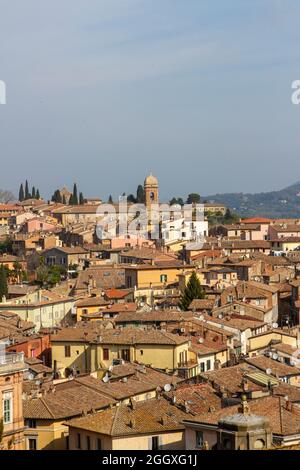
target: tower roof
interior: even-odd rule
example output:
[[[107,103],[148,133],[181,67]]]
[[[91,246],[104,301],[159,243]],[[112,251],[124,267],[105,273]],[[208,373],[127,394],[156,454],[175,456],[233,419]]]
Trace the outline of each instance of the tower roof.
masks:
[[[151,186],[149,185],[154,186],[152,185],[158,186],[158,179],[150,173],[150,175],[149,175],[145,178],[144,185],[147,186]]]

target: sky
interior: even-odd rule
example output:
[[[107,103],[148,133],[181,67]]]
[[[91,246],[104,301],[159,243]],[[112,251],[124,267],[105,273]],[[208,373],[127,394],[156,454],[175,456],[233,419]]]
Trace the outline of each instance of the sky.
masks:
[[[300,180],[300,107],[291,103],[291,83],[300,78],[300,0],[148,0],[0,0],[0,79],[6,83],[6,105],[0,105],[0,188],[13,190],[16,195],[21,181],[28,179],[46,199],[59,187],[66,185],[70,188],[76,183],[85,196],[105,198],[133,192],[150,171],[159,178],[161,200],[186,195],[191,192],[207,195],[223,192],[252,192],[276,190]]]

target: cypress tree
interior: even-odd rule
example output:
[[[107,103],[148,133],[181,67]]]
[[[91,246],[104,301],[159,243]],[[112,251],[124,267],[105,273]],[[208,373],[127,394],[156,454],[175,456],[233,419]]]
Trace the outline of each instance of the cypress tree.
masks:
[[[69,199],[69,205],[74,205],[73,199],[74,201],[73,195],[72,193]]]
[[[34,185],[32,188],[32,198],[35,199],[36,197],[36,191]]]
[[[73,190],[73,195],[72,202],[73,200],[72,204],[74,205],[78,205],[78,198],[77,187],[76,183],[74,183]]]
[[[6,298],[8,294],[7,275],[6,270],[3,264],[0,267],[0,301],[2,301],[3,296],[6,296]]]
[[[23,183],[21,183],[19,191],[19,200],[21,203],[24,199],[24,192]]]
[[[36,194],[36,196],[35,196],[38,201],[40,198],[40,194],[39,189],[37,189]]]
[[[63,195],[62,203],[65,205],[67,204],[65,195]]]
[[[136,192],[137,196],[136,199],[137,203],[144,203],[145,201],[145,193],[144,189],[142,185],[139,185],[137,189],[137,194]]]
[[[204,292],[198,279],[197,275],[195,271],[194,270],[183,293],[180,299],[180,301],[179,306],[181,310],[186,311],[191,303],[193,299],[203,299],[204,297]]]
[[[83,194],[84,193],[80,192],[79,197],[79,204],[82,205],[84,204],[84,199]]]
[[[29,188],[28,186],[28,182],[26,179],[25,186],[25,200],[30,198]]]
[[[108,201],[111,205],[113,202],[112,194],[111,196],[110,194]]]

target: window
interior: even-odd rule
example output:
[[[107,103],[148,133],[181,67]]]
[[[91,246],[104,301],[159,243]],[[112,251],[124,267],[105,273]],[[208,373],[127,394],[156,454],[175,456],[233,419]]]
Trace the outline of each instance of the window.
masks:
[[[206,367],[207,370],[210,370],[211,368],[211,361],[209,360],[207,360]]]
[[[152,450],[158,450],[159,448],[159,443],[158,436],[153,436],[152,439]]]
[[[196,447],[198,448],[202,448],[203,446],[204,441],[203,436],[203,432],[201,431],[196,431]]]
[[[162,274],[160,277],[160,282],[167,282],[167,275],[166,274]]]
[[[77,433],[77,448],[80,449],[81,449],[81,434],[79,433]]]
[[[25,421],[25,425],[29,427],[30,428],[36,428],[36,420],[34,419],[28,419]]]
[[[203,362],[200,363],[200,368],[201,372],[205,372],[205,363]]]
[[[102,448],[102,444],[101,439],[97,438],[97,450],[101,450]]]
[[[109,350],[108,348],[104,348],[103,351],[103,360],[109,360]]]
[[[71,357],[71,349],[70,345],[66,345],[65,348],[65,357]]]
[[[143,353],[143,350],[140,350],[140,354],[142,357]]]
[[[37,443],[36,439],[31,438],[29,439],[28,440],[28,447],[30,451],[35,451],[37,448]]]
[[[91,443],[90,436],[86,436],[87,444],[87,450],[90,450],[91,446]]]
[[[3,422],[4,424],[8,424],[12,422],[12,399],[11,394],[6,393],[4,394],[3,407]]]
[[[128,349],[123,349],[121,352],[121,357],[124,361],[129,362],[130,360],[130,350]]]

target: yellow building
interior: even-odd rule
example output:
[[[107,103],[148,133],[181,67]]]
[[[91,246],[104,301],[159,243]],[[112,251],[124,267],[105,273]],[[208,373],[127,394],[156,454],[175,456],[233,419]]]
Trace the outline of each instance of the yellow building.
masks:
[[[109,302],[104,300],[103,297],[97,296],[93,296],[95,297],[87,297],[83,299],[78,300],[75,304],[77,321],[81,321],[82,319],[82,315],[91,314],[99,312],[101,308],[105,307],[105,306],[109,305]]]
[[[176,335],[158,330],[145,330],[137,328],[127,328],[123,330],[102,330],[96,331],[91,329],[75,328],[66,328],[53,335],[51,341],[53,366],[63,377],[75,371],[78,373],[93,372],[107,369],[117,360],[121,359],[128,362],[135,362],[170,372],[188,367],[190,377],[197,374],[197,363],[189,351],[190,342],[187,337]]]
[[[150,288],[163,288],[179,282],[179,275],[183,273],[188,267],[178,262],[165,265],[154,265],[146,264],[125,266],[125,282],[127,288],[145,289]]]

